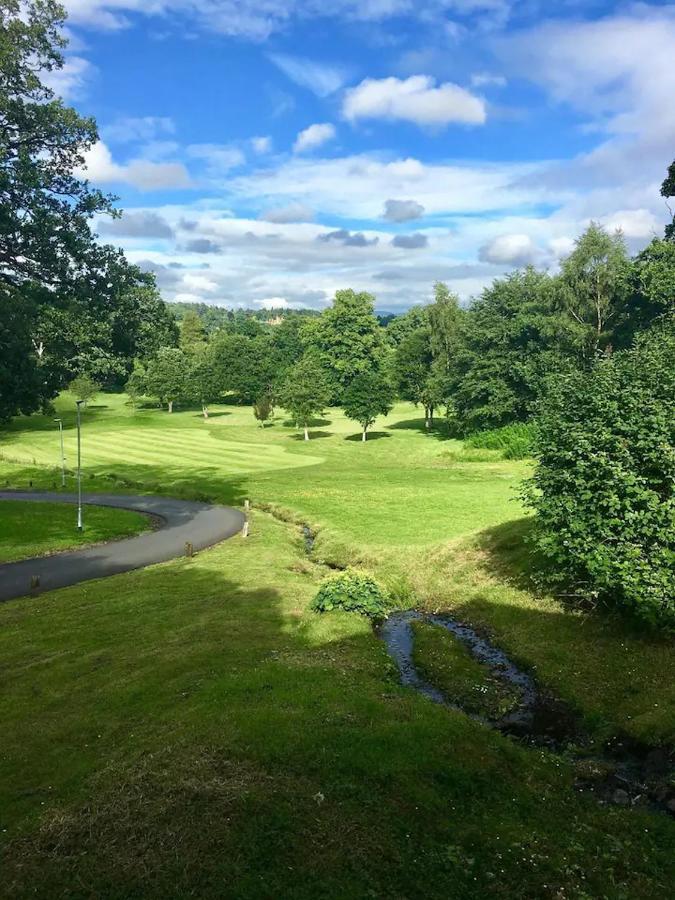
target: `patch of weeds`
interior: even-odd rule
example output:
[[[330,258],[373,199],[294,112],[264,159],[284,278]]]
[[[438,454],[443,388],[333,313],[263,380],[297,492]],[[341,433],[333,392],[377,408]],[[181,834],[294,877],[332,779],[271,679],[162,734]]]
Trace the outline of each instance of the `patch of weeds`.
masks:
[[[389,608],[389,598],[384,588],[370,576],[357,570],[348,569],[343,572],[329,577],[323,581],[317,594],[312,602],[311,608],[317,612],[327,612],[339,609],[350,612],[356,612],[371,618],[382,618]]]

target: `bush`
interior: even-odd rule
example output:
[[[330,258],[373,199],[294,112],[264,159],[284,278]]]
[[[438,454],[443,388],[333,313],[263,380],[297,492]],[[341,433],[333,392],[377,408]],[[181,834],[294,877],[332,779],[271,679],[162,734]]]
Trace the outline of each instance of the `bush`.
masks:
[[[482,449],[501,450],[504,459],[520,459],[531,457],[533,453],[534,437],[534,426],[530,423],[516,423],[490,430],[477,432],[467,437],[464,442],[465,447]]]
[[[670,319],[642,336],[634,348],[598,362],[590,372],[560,379],[543,404],[537,423],[535,451],[539,464],[524,496],[536,513],[532,541],[550,569],[545,579],[567,595],[595,600],[629,609],[645,622],[675,627],[675,409],[675,319]]]
[[[317,612],[326,612],[338,609],[362,614],[372,618],[377,618],[386,615],[387,609],[387,595],[384,589],[373,579],[364,573],[351,569],[332,576],[324,580],[317,594],[312,602],[312,609]]]

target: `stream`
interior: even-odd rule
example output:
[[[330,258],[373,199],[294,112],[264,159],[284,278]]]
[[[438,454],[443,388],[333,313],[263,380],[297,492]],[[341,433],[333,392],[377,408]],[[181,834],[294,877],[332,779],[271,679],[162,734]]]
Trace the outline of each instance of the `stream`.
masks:
[[[506,654],[470,627],[445,614],[411,610],[395,612],[374,628],[397,667],[402,684],[415,690],[433,702],[458,710],[478,721],[524,743],[564,754],[577,768],[576,790],[593,794],[600,802],[623,806],[640,807],[675,815],[675,787],[672,778],[675,756],[672,750],[645,747],[626,737],[617,737],[609,741],[600,749],[593,747],[579,717],[564,703],[541,690],[531,676],[517,667]],[[493,677],[517,688],[520,698],[517,708],[498,718],[490,719],[468,712],[449,700],[441,690],[423,677],[414,663],[414,637],[412,625],[415,620],[444,628],[461,641],[475,659],[483,665]]]

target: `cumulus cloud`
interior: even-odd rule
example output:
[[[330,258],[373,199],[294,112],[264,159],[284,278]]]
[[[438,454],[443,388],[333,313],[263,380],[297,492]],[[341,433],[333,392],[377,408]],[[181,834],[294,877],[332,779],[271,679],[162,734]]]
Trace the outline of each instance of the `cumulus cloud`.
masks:
[[[311,222],[314,218],[314,211],[305,205],[300,203],[292,203],[285,206],[277,207],[268,209],[262,212],[260,216],[261,220],[273,223],[283,224],[301,222]]]
[[[346,70],[342,67],[319,62],[305,58],[279,53],[271,53],[268,58],[292,81],[300,86],[308,89],[320,97],[326,97],[340,90],[346,82],[348,76]]]
[[[299,133],[295,141],[293,148],[295,153],[301,153],[318,147],[333,139],[336,133],[335,127],[329,123],[318,123],[311,125]]]
[[[173,229],[161,215],[153,211],[125,211],[120,219],[102,220],[98,230],[103,234],[142,238],[142,237],[171,239],[174,235]]]
[[[389,199],[385,203],[383,218],[392,222],[404,222],[413,220],[422,217],[425,210],[423,205],[413,200],[405,200]]]
[[[486,109],[484,100],[455,84],[447,82],[438,86],[431,76],[415,75],[405,79],[391,77],[380,79],[366,79],[357,86],[346,92],[343,105],[343,115],[350,121],[368,118],[409,121],[421,126],[443,126],[451,123],[482,124],[486,121]]]
[[[41,73],[42,81],[59,97],[65,100],[79,99],[85,94],[90,82],[98,70],[86,59],[77,55],[66,56],[63,68]]]
[[[414,233],[406,235],[396,235],[391,242],[394,247],[407,249],[420,249],[428,246],[428,240],[427,236],[421,233]]]
[[[478,254],[480,261],[500,265],[522,266],[532,264],[539,258],[540,252],[528,234],[504,234],[496,237],[480,248]]]
[[[169,188],[174,189],[187,188],[191,186],[191,180],[183,164],[178,162],[164,162],[158,163],[143,159],[135,159],[123,164],[115,163],[109,149],[103,142],[99,141],[84,154],[84,166],[77,174],[98,183],[123,183],[128,184],[142,191],[151,191]]]
[[[339,229],[325,233],[319,234],[316,239],[325,243],[334,241],[342,243],[344,246],[357,247],[365,247],[374,245],[379,242],[379,237],[376,236],[369,239],[361,232],[351,232],[346,229]]]

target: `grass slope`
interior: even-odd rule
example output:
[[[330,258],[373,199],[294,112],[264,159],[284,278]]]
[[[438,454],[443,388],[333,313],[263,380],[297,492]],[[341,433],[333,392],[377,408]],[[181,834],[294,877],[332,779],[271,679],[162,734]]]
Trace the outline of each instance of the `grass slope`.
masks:
[[[258,512],[248,541],[238,537],[198,556],[7,606],[0,611],[2,757],[3,892],[5,896],[206,898],[483,897],[653,897],[663,895],[674,874],[675,845],[671,823],[643,812],[601,807],[572,790],[573,771],[559,758],[518,746],[457,713],[437,707],[400,687],[384,649],[363,619],[343,613],[320,617],[306,611],[323,571],[298,557],[298,540],[287,526]]]
[[[65,504],[6,500],[0,502],[0,563],[8,562],[86,546],[137,534],[150,527],[149,518],[133,511],[91,506],[86,506],[84,510],[84,527],[82,532],[78,532],[76,526],[76,507]]]
[[[237,538],[196,557],[0,607],[2,815],[8,895],[84,896],[373,897],[656,897],[675,876],[672,823],[635,810],[603,808],[572,791],[573,774],[563,759],[523,748],[402,688],[382,647],[361,619],[343,614],[311,615],[306,608],[325,570],[305,558],[297,531],[258,512],[248,542]],[[148,491],[241,504],[246,496],[288,518],[319,527],[315,558],[359,563],[373,570],[404,603],[458,611],[461,617],[484,628],[522,664],[583,713],[598,739],[622,730],[653,743],[675,740],[675,666],[671,645],[608,616],[574,613],[530,589],[522,538],[527,525],[516,492],[529,463],[502,460],[496,450],[469,451],[436,433],[427,434],[415,408],[400,403],[365,445],[353,424],[331,409],[305,444],[279,414],[270,428],[259,429],[248,409],[220,406],[206,422],[194,411],[132,410],[121,397],[105,396],[105,405],[87,410],[83,435],[86,490]],[[49,418],[17,419],[0,439],[0,476],[16,487],[52,487],[59,443]],[[59,400],[69,449],[73,439],[72,397]]]

